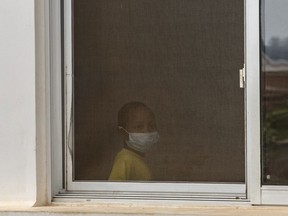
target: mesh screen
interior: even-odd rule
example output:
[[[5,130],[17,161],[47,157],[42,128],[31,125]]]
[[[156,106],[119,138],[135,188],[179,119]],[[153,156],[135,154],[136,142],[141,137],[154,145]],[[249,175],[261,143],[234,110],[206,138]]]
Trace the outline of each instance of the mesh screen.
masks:
[[[74,67],[75,113],[74,174],[76,180],[107,180],[116,154],[124,146],[117,132],[117,112],[123,104],[132,101],[141,101],[154,111],[161,140],[146,154],[145,159],[153,174],[153,181],[198,181],[221,182],[245,182],[244,110],[244,92],[239,87],[238,69],[243,67],[244,43],[244,1],[240,0],[122,0],[74,0]]]

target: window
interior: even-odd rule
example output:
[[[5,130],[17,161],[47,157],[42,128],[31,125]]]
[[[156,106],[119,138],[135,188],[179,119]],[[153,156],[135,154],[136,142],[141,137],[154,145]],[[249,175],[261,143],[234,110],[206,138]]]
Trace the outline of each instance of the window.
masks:
[[[74,151],[73,172],[74,180],[107,180],[116,154],[124,147],[117,133],[117,112],[124,104],[131,101],[142,101],[153,110],[161,139],[145,156],[154,171],[155,181],[245,182],[244,105],[244,90],[239,88],[238,69],[244,66],[244,2],[227,0],[215,1],[148,1],[142,0],[132,1],[81,1],[73,0],[73,12],[74,100]],[[225,163],[226,169],[222,169]]]
[[[75,0],[71,3],[73,20],[72,27],[73,42],[66,55],[70,61],[72,78],[67,78],[67,104],[71,104],[72,110],[68,107],[69,146],[68,154],[68,189],[72,190],[87,189],[98,190],[103,187],[109,191],[134,192],[144,191],[153,192],[183,192],[209,194],[220,193],[220,197],[231,199],[246,197],[245,174],[245,139],[244,90],[240,88],[238,70],[244,65],[244,1],[177,1],[173,0],[167,1],[79,1]],[[139,101],[144,103],[153,111],[157,124],[160,140],[145,156],[145,160],[153,174],[152,180],[127,178],[123,181],[108,180],[117,154],[125,144],[117,132],[117,119],[117,114],[122,105],[132,101]]]
[[[280,204],[287,203],[287,198],[288,167],[286,167],[288,139],[288,83],[288,47],[287,43],[288,39],[288,26],[285,20],[287,20],[287,14],[284,8],[288,6],[287,1],[281,0],[274,1],[268,0],[262,0],[262,12],[261,55],[262,63],[261,76],[262,86],[261,90],[262,94],[262,134],[263,138],[262,143],[262,174],[263,194],[263,198],[264,202],[276,203]]]
[[[120,198],[191,200],[223,200],[236,202],[247,201],[259,205],[267,190],[261,186],[260,163],[260,130],[259,27],[259,3],[254,1],[209,0],[205,1],[162,1],[128,0],[94,1],[64,0],[64,69],[65,73],[64,86],[64,123],[65,150],[63,158],[59,149],[59,138],[55,145],[58,150],[55,157],[64,159],[64,192],[59,194],[55,198],[82,196],[86,197],[89,192],[91,198]],[[133,101],[144,102],[154,113],[160,138],[159,142],[146,153],[145,160],[154,174],[152,180],[108,180],[117,152],[121,151],[123,144],[117,133],[117,113],[124,104]],[[55,175],[58,185],[54,191],[59,191],[63,174],[56,160],[55,165],[58,169]],[[239,87],[239,69],[244,67],[246,71],[244,89]]]
[[[262,94],[263,106],[262,104],[263,113],[263,144],[264,162],[263,166],[264,170],[263,179],[263,184],[282,184],[286,185],[288,182],[288,167],[285,166],[286,154],[286,149],[288,145],[288,124],[288,70],[288,27],[285,22],[287,16],[283,9],[285,7],[286,1],[280,1],[274,2],[268,1],[264,1],[263,8],[263,13],[266,15],[263,17],[262,48],[262,77],[263,83]]]

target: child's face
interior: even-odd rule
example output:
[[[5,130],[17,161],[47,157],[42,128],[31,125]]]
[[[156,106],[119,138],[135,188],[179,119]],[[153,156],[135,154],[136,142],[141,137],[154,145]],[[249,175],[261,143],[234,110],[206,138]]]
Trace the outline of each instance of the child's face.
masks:
[[[138,108],[130,113],[126,127],[127,131],[133,133],[148,133],[153,132],[157,130],[156,123],[153,113],[149,110],[145,108]]]

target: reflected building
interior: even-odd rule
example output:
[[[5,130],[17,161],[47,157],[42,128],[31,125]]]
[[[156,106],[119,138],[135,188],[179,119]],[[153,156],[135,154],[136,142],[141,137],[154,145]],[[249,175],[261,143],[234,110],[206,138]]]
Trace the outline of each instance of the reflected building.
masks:
[[[262,63],[263,67],[262,71],[264,74],[264,96],[263,94],[265,106],[266,111],[269,111],[271,109],[275,109],[276,107],[283,106],[287,100],[288,98],[288,60],[280,59],[282,60],[275,60],[271,59],[268,55],[262,54]]]

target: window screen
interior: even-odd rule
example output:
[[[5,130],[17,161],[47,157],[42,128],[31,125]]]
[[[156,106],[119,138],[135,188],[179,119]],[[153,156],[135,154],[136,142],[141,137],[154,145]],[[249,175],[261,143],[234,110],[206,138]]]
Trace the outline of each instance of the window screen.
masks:
[[[245,182],[244,90],[239,88],[239,69],[243,67],[244,45],[244,1],[238,0],[118,0],[74,0],[73,28],[74,80],[74,169],[74,180],[85,180],[106,181],[109,177],[118,153],[122,151],[126,141],[119,135],[118,122],[118,111],[123,105],[133,101],[144,103],[154,114],[160,139],[158,143],[152,146],[141,160],[145,161],[152,174],[151,181],[228,182]]]

